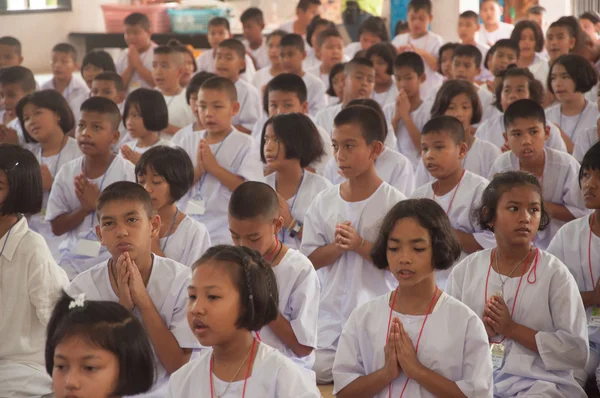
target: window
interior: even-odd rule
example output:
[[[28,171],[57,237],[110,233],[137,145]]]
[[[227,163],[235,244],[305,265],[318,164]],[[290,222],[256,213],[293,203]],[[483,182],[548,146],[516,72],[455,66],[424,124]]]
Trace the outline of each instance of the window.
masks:
[[[587,11],[593,11],[600,12],[600,2],[597,0],[573,0],[573,15],[577,16]]]
[[[0,0],[0,13],[19,13],[42,12],[69,11],[71,10],[71,0]]]

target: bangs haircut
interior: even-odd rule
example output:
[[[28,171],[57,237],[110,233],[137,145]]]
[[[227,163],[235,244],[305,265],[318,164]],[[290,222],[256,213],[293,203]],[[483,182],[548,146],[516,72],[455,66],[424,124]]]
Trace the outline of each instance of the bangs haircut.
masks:
[[[74,46],[68,43],[60,43],[55,45],[52,49],[53,54],[54,53],[62,53],[70,55],[72,59],[75,63],[77,62],[77,58],[78,56],[77,51]]]
[[[472,83],[460,80],[449,80],[443,83],[436,95],[434,103],[431,110],[431,116],[435,117],[444,115],[448,109],[453,98],[461,94],[465,94],[470,100],[472,108],[472,113],[471,124],[476,124],[480,123],[483,115],[482,105],[476,90]]]
[[[467,57],[473,59],[476,67],[480,67],[483,57],[481,52],[476,46],[472,45],[460,45],[455,48],[452,58],[453,59],[457,57]]]
[[[245,60],[246,51],[244,46],[243,43],[236,39],[226,39],[218,45],[218,48],[226,48],[231,50],[235,52],[237,56],[243,60]]]
[[[288,113],[277,115],[268,119],[263,128],[261,136],[260,151],[261,161],[266,164],[266,159],[264,153],[265,137],[266,131],[268,126],[272,126],[274,134],[280,141],[279,145],[283,145],[287,159],[298,159],[302,168],[305,168],[315,161],[321,159],[325,153],[318,129],[309,117],[300,113]]]
[[[592,11],[586,11],[579,16],[579,19],[585,19],[589,21],[593,24],[595,25],[599,23],[600,23],[600,15],[598,12]]]
[[[362,23],[359,28],[359,36],[365,33],[370,33],[380,38],[381,42],[390,42],[390,37],[387,25],[384,19],[380,17],[376,16],[371,16]]]
[[[38,143],[27,131],[25,127],[24,113],[24,109],[27,104],[32,104],[37,107],[47,109],[56,114],[61,119],[57,122],[64,134],[71,132],[75,126],[75,122],[73,113],[69,105],[63,96],[57,90],[49,89],[30,93],[24,97],[17,103],[16,112],[26,143]]]
[[[389,75],[393,75],[393,71],[394,63],[396,55],[396,49],[391,43],[387,42],[382,42],[372,45],[366,52],[366,59],[372,60],[372,56],[378,56],[386,62],[388,66],[386,72]]]
[[[246,181],[237,187],[232,193],[228,207],[228,214],[232,217],[238,220],[248,220],[258,218],[264,221],[271,221],[279,216],[279,200],[276,192],[272,187],[265,183],[256,181]]]
[[[225,27],[225,29],[229,32],[231,32],[230,27],[230,25],[228,19],[223,17],[215,17],[210,20],[208,24],[208,28],[213,27]]]
[[[340,73],[344,72],[346,63],[338,63],[333,66],[329,74],[329,86],[326,92],[326,94],[332,97],[337,97],[333,87],[334,85],[334,80],[336,76]]]
[[[442,115],[440,116],[432,117],[424,126],[421,133],[422,137],[428,134],[441,134],[445,133],[449,135],[452,140],[456,145],[460,145],[466,142],[466,135],[464,127],[460,121],[452,116]]]
[[[249,248],[224,245],[218,245],[210,248],[203,254],[201,258],[192,265],[192,272],[207,262],[211,262],[215,265],[226,269],[239,293],[240,299],[240,315],[236,322],[237,328],[252,331],[257,331],[277,318],[279,313],[278,307],[279,297],[276,279],[272,268],[259,253]]]
[[[472,19],[476,21],[476,23],[479,23],[479,14],[471,10],[469,10],[464,12],[459,15],[459,20],[460,18],[467,19]]]
[[[124,25],[131,26],[140,26],[144,30],[148,32],[150,31],[150,22],[148,16],[142,13],[134,12],[136,13],[129,14],[124,20]]]
[[[264,95],[264,108],[267,115],[268,115],[268,97],[271,92],[277,91],[289,93],[293,93],[297,96],[300,103],[306,102],[308,97],[306,85],[302,78],[294,74],[284,73],[276,76],[267,83]]]
[[[340,111],[336,116],[334,120],[334,125],[336,128],[344,125],[354,125],[359,127],[363,137],[368,145],[375,141],[379,141],[383,143],[385,139],[387,129],[385,119],[382,119],[382,115],[372,108],[365,105],[349,105]]]
[[[81,73],[83,73],[83,69],[88,65],[92,65],[101,69],[105,72],[116,72],[116,67],[113,58],[106,51],[100,50],[96,50],[87,53],[84,57],[82,62],[81,69]]]
[[[0,207],[0,215],[4,216],[9,215],[21,214],[30,215],[39,213],[42,209],[43,199],[42,179],[38,160],[34,154],[18,145],[4,144],[0,144],[0,169],[6,173],[8,182],[8,187],[4,187],[4,190],[9,190],[7,196]]]
[[[581,181],[585,172],[592,171],[600,171],[600,142],[596,142],[586,153],[583,158],[579,172],[579,184],[581,189]]]
[[[454,56],[454,52],[456,48],[460,46],[460,44],[459,43],[455,43],[449,42],[441,46],[438,52],[438,59],[437,61],[438,71],[442,71],[442,58],[443,54],[447,51],[452,51]]]
[[[215,76],[206,80],[201,86],[199,90],[210,90],[222,92],[226,94],[229,98],[231,102],[237,102],[238,100],[237,90],[234,84],[231,80],[219,76]]]
[[[240,21],[243,23],[251,21],[256,21],[259,25],[264,26],[264,18],[263,13],[259,8],[253,7],[249,7],[251,8],[248,8],[242,13],[240,17]]]
[[[22,56],[22,46],[20,41],[16,38],[12,36],[2,36],[4,37],[0,37],[0,45],[4,45],[9,46],[14,48],[18,56]]]
[[[540,196],[541,213],[539,231],[543,231],[548,225],[550,221],[550,217],[544,205],[544,201],[541,186],[538,180],[534,175],[527,172],[519,171],[510,171],[499,173],[495,175],[483,192],[481,202],[472,212],[472,218],[476,220],[479,226],[484,230],[493,231],[491,224],[495,220],[499,201],[502,195],[507,192],[516,187],[529,186]]]
[[[21,89],[26,93],[31,93],[35,91],[36,87],[36,82],[33,74],[31,70],[25,67],[21,66],[13,66],[0,69],[0,84],[3,85],[14,84],[18,84]]]
[[[80,108],[80,112],[96,112],[105,116],[110,120],[112,131],[118,131],[121,120],[121,115],[118,106],[112,101],[106,98],[100,97],[98,96],[89,98],[83,102]]]
[[[178,147],[161,146],[154,147],[143,153],[135,168],[136,179],[141,176],[146,176],[148,169],[165,180],[169,186],[171,199],[175,202],[181,199],[189,190],[193,186],[194,172],[192,161],[184,150]]]
[[[520,41],[522,33],[526,30],[529,29],[533,31],[535,42],[535,52],[539,52],[543,51],[544,47],[545,39],[543,32],[540,26],[536,23],[532,21],[526,20],[521,21],[517,22],[511,34],[510,39],[518,43]]]
[[[384,142],[387,136],[388,132],[388,123],[386,120],[385,115],[381,106],[378,102],[372,99],[368,98],[364,98],[362,99],[358,99],[352,100],[348,103],[346,107],[355,106],[365,106],[373,110],[378,113],[381,118],[383,122],[383,133],[384,133],[382,142]]]
[[[340,33],[337,28],[329,28],[319,33],[317,37],[317,47],[321,48],[324,44],[327,39],[332,38],[338,38],[343,41],[343,39]]]
[[[103,208],[109,203],[114,202],[134,202],[143,205],[144,209],[148,218],[152,217],[154,213],[152,206],[151,198],[148,192],[140,185],[136,183],[128,181],[118,181],[106,187],[100,194],[97,202],[96,211],[98,221],[101,220]]]
[[[508,49],[514,51],[516,54],[516,58],[518,59],[520,55],[520,50],[518,42],[510,39],[500,39],[489,49],[485,59],[484,65],[486,69],[490,69],[489,64],[492,57],[494,53],[500,49]]]
[[[319,27],[326,27],[326,29],[336,29],[336,25],[332,21],[325,19],[318,15],[316,15],[309,24],[306,29],[306,41],[312,48],[312,44],[311,44],[315,30]]]
[[[168,110],[166,102],[163,95],[159,91],[145,88],[139,88],[130,93],[125,103],[123,114],[123,125],[125,126],[128,117],[132,107],[136,107],[139,111],[143,120],[144,127],[149,131],[154,132],[158,132],[162,131],[168,127]]]
[[[566,28],[569,34],[573,38],[577,40],[581,40],[582,34],[586,34],[581,30],[578,20],[573,16],[563,16],[549,25],[548,30],[552,28]]]
[[[425,10],[429,15],[432,15],[432,5],[431,0],[411,0],[408,5],[407,11],[414,10],[412,11],[417,12],[421,10]]]
[[[194,75],[191,79],[186,89],[186,101],[188,105],[190,105],[191,95],[195,93],[196,95],[204,82],[208,81],[208,79],[219,76],[211,72],[201,71]]]
[[[304,39],[300,35],[292,33],[287,34],[281,38],[280,44],[280,48],[285,47],[293,47],[300,51],[301,52],[305,52],[305,48]]]
[[[548,89],[554,96],[554,91],[551,84],[552,80],[552,71],[555,65],[562,65],[575,84],[575,92],[586,93],[592,89],[598,82],[598,73],[588,60],[580,55],[574,54],[566,54],[558,57],[551,65],[547,80]]]
[[[94,77],[93,81],[110,81],[114,83],[115,87],[118,92],[124,92],[126,88],[125,87],[124,82],[122,78],[118,73],[111,71],[107,72],[105,72],[101,73],[95,77]]]
[[[117,302],[84,300],[83,307],[77,306],[69,308],[74,300],[63,291],[62,296],[56,304],[48,324],[45,349],[45,358],[46,370],[51,377],[54,367],[54,358],[56,347],[67,340],[78,338],[95,347],[111,352],[117,357],[119,364],[119,373],[116,389],[109,396],[127,396],[140,394],[148,391],[152,387],[155,377],[154,356],[151,344],[147,334],[141,323],[133,315]]]
[[[405,67],[409,67],[420,77],[424,74],[425,68],[424,62],[421,57],[417,54],[413,52],[405,52],[400,54],[395,58],[394,65],[394,69],[397,69]]]
[[[508,78],[515,77],[523,77],[528,79],[529,99],[533,100],[541,105],[544,97],[544,88],[541,82],[537,80],[528,68],[520,68],[515,64],[510,64],[501,76],[501,82],[496,86],[495,95],[496,100],[494,104],[499,111],[503,112],[501,101],[501,97],[503,90],[504,83]]]
[[[520,99],[511,104],[506,110],[503,119],[506,132],[517,119],[532,119],[544,124],[544,128],[546,125],[546,117],[544,109],[540,104],[530,99]]]
[[[299,1],[296,8],[305,12],[312,6],[319,6],[322,4],[320,0],[299,0]]]
[[[382,221],[380,231],[373,245],[370,253],[374,264],[379,269],[389,269],[387,257],[388,242],[397,222],[407,218],[415,219],[422,228],[427,230],[431,241],[432,259],[432,267],[436,270],[445,270],[450,268],[460,256],[461,250],[460,245],[455,236],[449,218],[437,202],[427,198],[409,199],[399,202],[391,208]]]

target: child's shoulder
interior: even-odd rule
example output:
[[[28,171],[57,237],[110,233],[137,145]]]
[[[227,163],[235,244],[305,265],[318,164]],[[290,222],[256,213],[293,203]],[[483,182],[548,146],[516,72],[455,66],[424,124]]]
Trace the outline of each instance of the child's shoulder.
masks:
[[[475,151],[478,155],[486,157],[491,155],[494,159],[498,157],[502,154],[501,150],[494,144],[484,139],[476,138],[474,141],[470,151]]]
[[[486,266],[490,265],[490,260],[493,249],[484,249],[471,254],[461,261],[453,268],[451,273],[456,281],[461,280],[461,281],[466,277],[479,274],[481,270],[485,270],[487,272]]]
[[[311,186],[316,188],[322,191],[323,190],[332,187],[332,185],[330,181],[326,178],[322,176],[315,173],[313,173],[309,171],[305,171],[305,179],[307,183]]]
[[[377,159],[376,166],[379,164],[393,165],[395,167],[399,169],[403,169],[409,164],[412,168],[412,164],[408,158],[403,154],[386,146],[385,146],[383,151]]]
[[[66,178],[67,180],[72,182],[72,177],[73,177],[82,173],[82,167],[84,159],[84,155],[82,155],[64,164],[60,169],[55,179],[59,180],[62,178]]]
[[[481,186],[479,185],[487,186],[490,182],[485,178],[479,175],[468,170],[465,170],[464,179],[465,183],[471,187],[476,186]]]
[[[286,254],[280,263],[275,269],[278,267],[284,267],[287,269],[293,269],[295,274],[299,275],[309,273],[316,272],[312,263],[306,256],[299,251],[292,249],[288,249]]]
[[[560,102],[549,107],[545,110],[545,112],[547,116],[551,116],[560,115],[562,104],[561,106]]]
[[[191,269],[188,267],[172,259],[155,255],[154,256],[154,270],[160,274],[160,280],[163,281],[168,279],[175,280],[181,280],[179,279],[188,280],[191,276]]]
[[[84,271],[76,276],[68,286],[67,293],[72,296],[82,293],[85,293],[87,298],[93,300],[108,300],[111,298],[102,293],[107,284],[110,285],[110,281],[108,275],[108,259]]]
[[[433,192],[432,189],[432,185],[435,181],[436,180],[432,180],[416,188],[412,194],[411,198],[422,198],[431,197]]]
[[[553,165],[556,167],[561,166],[565,166],[574,167],[578,172],[579,168],[579,164],[575,158],[567,152],[563,152],[549,147],[545,147],[546,157],[546,163],[549,165]]]
[[[392,40],[392,44],[397,46],[403,43],[408,43],[410,38],[409,33],[403,33],[396,35]]]
[[[556,234],[554,239],[562,239],[566,240],[568,244],[572,243],[574,237],[584,237],[589,236],[590,230],[590,216],[584,216],[586,217],[581,217],[566,223],[558,230]],[[588,239],[578,239],[580,245],[584,243],[587,247]]]
[[[254,141],[250,134],[246,134],[241,132],[235,128],[232,128],[232,130],[228,137],[226,137],[225,141],[229,143],[234,143],[239,144],[250,145],[254,143]]]

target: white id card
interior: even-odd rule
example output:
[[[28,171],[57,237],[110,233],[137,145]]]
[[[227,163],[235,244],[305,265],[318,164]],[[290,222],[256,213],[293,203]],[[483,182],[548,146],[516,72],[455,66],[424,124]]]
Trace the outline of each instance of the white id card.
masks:
[[[102,244],[97,240],[79,239],[74,252],[78,255],[83,256],[94,258],[99,256]]]
[[[492,343],[490,348],[491,352],[493,366],[493,370],[495,371],[501,368],[503,364],[505,355],[505,352],[506,348],[504,344]]]
[[[204,215],[206,211],[204,199],[199,199],[197,200],[191,200],[189,201],[185,212],[189,215]]]
[[[591,316],[589,321],[588,326],[593,327],[600,327],[600,308],[596,306],[592,308],[592,311]]]

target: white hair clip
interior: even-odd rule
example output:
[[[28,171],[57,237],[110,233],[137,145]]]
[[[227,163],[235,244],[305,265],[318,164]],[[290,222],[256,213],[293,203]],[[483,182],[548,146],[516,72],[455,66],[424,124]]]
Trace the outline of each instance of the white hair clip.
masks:
[[[75,308],[76,307],[84,307],[85,299],[85,295],[86,294],[82,293],[73,298],[72,301],[70,303],[68,308],[71,309]]]

